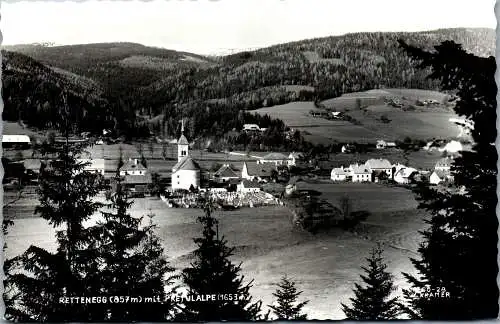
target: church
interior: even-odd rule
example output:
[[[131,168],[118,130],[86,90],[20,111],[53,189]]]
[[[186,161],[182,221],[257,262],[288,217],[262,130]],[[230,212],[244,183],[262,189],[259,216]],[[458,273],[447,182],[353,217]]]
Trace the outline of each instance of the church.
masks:
[[[195,188],[199,188],[200,184],[200,179],[201,169],[199,165],[195,160],[190,157],[189,152],[189,143],[184,133],[184,125],[182,121],[181,135],[177,143],[178,149],[178,161],[172,169],[172,189],[174,190],[183,189],[188,190],[192,187]]]

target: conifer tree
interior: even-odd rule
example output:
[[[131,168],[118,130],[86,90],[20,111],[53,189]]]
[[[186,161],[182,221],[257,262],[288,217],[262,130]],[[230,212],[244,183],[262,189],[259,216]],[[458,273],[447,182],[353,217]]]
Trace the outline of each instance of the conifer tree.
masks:
[[[188,290],[188,296],[194,299],[186,301],[182,312],[177,319],[184,321],[237,321],[256,320],[260,319],[261,301],[252,303],[249,291],[252,282],[243,284],[244,277],[240,275],[241,265],[234,265],[229,259],[233,254],[233,249],[228,247],[224,238],[219,238],[216,232],[217,221],[212,215],[211,205],[209,201],[205,207],[205,215],[197,219],[203,226],[203,236],[194,240],[198,247],[195,251],[196,260],[188,268],[184,269],[182,274],[183,280]],[[204,296],[214,294],[218,297],[216,301],[196,301],[197,297]]]
[[[361,267],[367,275],[359,275],[365,284],[364,288],[356,282],[354,292],[356,298],[350,298],[351,303],[351,307],[341,304],[343,311],[349,320],[387,320],[396,319],[399,313],[399,306],[397,301],[397,297],[391,298],[390,295],[395,289],[392,275],[386,271],[387,266],[384,262],[382,255],[382,247],[379,245],[373,249],[369,258],[367,258],[368,263],[368,267]]]
[[[32,245],[20,256],[16,259],[16,265],[10,278],[10,283],[16,292],[16,300],[6,310],[6,316],[18,321],[81,321],[102,319],[103,315],[98,308],[92,309],[91,305],[62,303],[60,297],[98,296],[100,292],[92,283],[95,279],[95,271],[98,267],[99,261],[94,251],[87,249],[93,238],[90,230],[83,224],[103,205],[92,200],[103,187],[100,175],[83,170],[86,164],[78,161],[83,149],[83,145],[68,143],[71,129],[69,120],[70,112],[66,102],[62,103],[66,105],[65,143],[53,143],[42,148],[42,154],[46,157],[41,166],[38,191],[39,203],[34,212],[56,228],[57,251],[52,253],[42,248]]]
[[[166,260],[159,240],[154,232],[155,226],[152,222],[152,215],[148,216],[151,220],[147,226],[141,226],[143,218],[134,218],[127,212],[133,203],[128,197],[128,191],[124,188],[121,177],[116,177],[116,188],[111,197],[111,201],[109,205],[109,211],[103,211],[104,221],[100,222],[93,228],[95,240],[94,248],[100,249],[100,258],[102,267],[99,271],[104,295],[109,296],[121,296],[133,298],[146,297],[155,297],[166,303],[120,303],[106,304],[107,320],[116,321],[165,321],[173,308],[171,300],[166,297],[164,286],[171,284],[174,276],[168,274],[174,271]]]
[[[296,287],[294,282],[285,275],[278,284],[278,288],[274,294],[272,295],[276,297],[276,305],[268,305],[271,309],[277,320],[307,320],[307,315],[301,313],[304,306],[310,302],[308,301],[298,302],[298,298],[302,293],[302,291],[298,291]]]
[[[428,78],[440,80],[442,90],[454,92],[459,97],[454,108],[455,112],[473,124],[471,131],[474,144],[471,151],[462,151],[452,164],[451,173],[454,179],[454,185],[450,188],[434,188],[422,186],[416,190],[419,208],[427,210],[432,216],[428,222],[429,228],[422,232],[425,242],[419,247],[420,259],[411,259],[419,275],[404,274],[412,287],[404,293],[407,301],[406,311],[412,318],[431,320],[473,320],[498,317],[498,305],[499,293],[497,283],[498,266],[497,261],[497,238],[498,221],[495,211],[497,203],[496,187],[497,183],[497,152],[494,144],[497,135],[496,124],[496,104],[497,87],[495,81],[496,62],[494,57],[482,58],[466,53],[461,46],[449,41],[435,47],[435,51],[429,52],[408,45],[401,41],[401,46],[413,60],[419,63],[418,67],[432,71]],[[419,294],[427,288],[432,292],[447,291],[444,297],[430,298],[424,294]]]

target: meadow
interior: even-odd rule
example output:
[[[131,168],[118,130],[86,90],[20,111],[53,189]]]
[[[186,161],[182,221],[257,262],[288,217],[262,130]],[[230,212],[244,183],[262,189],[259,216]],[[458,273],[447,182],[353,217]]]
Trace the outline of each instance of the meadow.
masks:
[[[384,243],[389,270],[394,273],[398,286],[405,287],[400,271],[414,272],[408,257],[416,257],[416,247],[420,240],[418,230],[424,228],[422,211],[416,210],[416,203],[411,192],[402,188],[383,187],[377,184],[335,184],[328,181],[308,184],[323,192],[324,198],[336,204],[340,196],[348,194],[352,201],[354,210],[368,210],[372,213],[355,234],[336,230],[315,235],[292,228],[289,211],[283,207],[244,208],[234,211],[217,211],[214,215],[220,221],[219,231],[235,249],[234,262],[243,262],[242,267],[246,280],[255,279],[251,293],[266,305],[272,302],[272,293],[275,289],[274,283],[285,273],[293,278],[310,302],[305,309],[312,319],[341,319],[340,302],[346,302],[352,295],[353,283],[359,281],[360,266],[364,264],[370,250],[379,239]],[[189,264],[195,245],[192,239],[200,235],[201,228],[195,219],[203,213],[198,209],[168,209],[161,200],[152,198],[138,198],[132,206],[131,213],[136,218],[150,213],[155,214],[154,220],[158,225],[157,231],[163,242],[167,255],[175,268],[181,269]],[[42,218],[15,213],[16,205],[4,211],[7,217],[14,218],[15,224],[9,231],[6,240],[8,246],[6,256],[11,257],[21,253],[32,244],[54,251],[54,229]],[[21,200],[18,205],[27,205]]]
[[[408,136],[412,138],[426,140],[434,138],[453,138],[459,134],[459,128],[448,120],[458,116],[448,107],[419,107],[414,110],[406,111],[400,108],[395,108],[384,103],[384,98],[398,98],[405,104],[414,104],[415,100],[436,100],[441,103],[446,102],[447,95],[439,92],[415,89],[377,89],[368,91],[346,94],[340,97],[326,100],[320,103],[327,108],[345,112],[360,123],[356,124],[342,120],[329,120],[313,116],[308,113],[312,110],[317,110],[312,102],[297,102],[258,109],[253,112],[263,115],[267,114],[274,118],[282,119],[289,127],[298,129],[302,131],[306,139],[316,143],[326,144],[334,140],[341,142],[375,143],[379,139],[392,140],[390,141],[401,140]],[[381,120],[383,114],[391,121],[386,124]]]

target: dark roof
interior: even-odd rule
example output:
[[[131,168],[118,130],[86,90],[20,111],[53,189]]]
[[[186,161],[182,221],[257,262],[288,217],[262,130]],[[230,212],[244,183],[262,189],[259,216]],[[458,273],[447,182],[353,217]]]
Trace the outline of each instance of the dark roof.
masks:
[[[175,172],[179,170],[195,170],[193,171],[199,170],[201,169],[198,163],[190,157],[188,156],[183,158],[177,163],[175,165],[172,169],[173,172]]]
[[[149,184],[152,182],[151,176],[148,174],[144,175],[128,175],[124,176],[124,181],[122,181],[126,184],[132,185]]]
[[[223,165],[214,175],[218,177],[231,178],[239,178],[239,175],[228,165]]]
[[[261,187],[259,183],[250,181],[246,179],[241,182],[241,184],[246,188],[259,188]]]
[[[184,134],[182,134],[177,143],[179,145],[189,145],[189,141],[187,139]]]
[[[248,175],[252,176],[265,177],[270,177],[273,170],[277,170],[275,164],[271,163],[265,163],[247,162],[243,162],[247,165],[247,169]]]
[[[120,169],[121,171],[132,170],[147,170],[140,162],[137,158],[137,163],[136,165],[134,160],[130,160],[126,161],[122,167]]]

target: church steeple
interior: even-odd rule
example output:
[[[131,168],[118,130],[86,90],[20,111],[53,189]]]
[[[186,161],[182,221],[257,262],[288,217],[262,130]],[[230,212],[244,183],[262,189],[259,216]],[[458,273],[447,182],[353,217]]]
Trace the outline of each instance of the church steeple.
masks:
[[[187,139],[184,134],[184,122],[182,118],[181,123],[181,135],[178,141],[178,161],[179,161],[185,157],[187,157],[189,153],[189,143]]]

